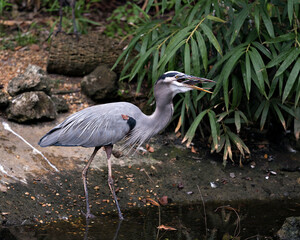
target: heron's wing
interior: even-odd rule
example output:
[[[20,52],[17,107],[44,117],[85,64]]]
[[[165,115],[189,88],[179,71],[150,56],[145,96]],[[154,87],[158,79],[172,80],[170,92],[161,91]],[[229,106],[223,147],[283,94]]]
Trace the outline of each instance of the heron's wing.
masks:
[[[134,117],[130,116],[136,114],[136,110],[141,111],[135,106],[128,103],[113,103],[100,105],[87,108],[72,115],[63,122],[51,130],[40,140],[39,145],[44,147],[52,145],[61,146],[76,146],[91,147],[102,146],[116,143],[126,136],[132,128],[132,122],[130,123],[123,115],[129,116],[131,121],[135,121]]]

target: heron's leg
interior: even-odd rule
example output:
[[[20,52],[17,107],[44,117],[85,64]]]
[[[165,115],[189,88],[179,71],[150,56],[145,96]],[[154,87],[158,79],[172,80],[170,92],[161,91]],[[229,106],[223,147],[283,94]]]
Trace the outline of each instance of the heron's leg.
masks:
[[[82,172],[82,176],[84,187],[86,202],[86,217],[87,219],[95,217],[92,213],[91,215],[89,204],[88,195],[87,183],[86,179],[87,177],[87,172],[89,167],[95,156],[97,152],[100,148],[101,147],[95,147],[95,148],[88,162],[84,168]]]
[[[62,23],[63,9],[63,5],[62,0],[59,1],[60,6],[59,13],[60,20],[59,21],[58,29],[55,34],[55,35],[60,32],[61,32],[62,27]]]
[[[111,145],[106,145],[108,146],[104,146],[105,151],[107,155],[108,169],[108,184],[110,188],[112,194],[118,211],[119,219],[122,220],[124,219],[119,206],[117,198],[114,187],[114,182],[112,176],[111,159],[110,159],[112,152],[112,150],[113,146]]]
[[[76,34],[77,39],[78,41],[78,36],[79,38],[76,24],[75,15],[75,0],[72,0],[71,2],[72,14],[73,28],[75,34]]]

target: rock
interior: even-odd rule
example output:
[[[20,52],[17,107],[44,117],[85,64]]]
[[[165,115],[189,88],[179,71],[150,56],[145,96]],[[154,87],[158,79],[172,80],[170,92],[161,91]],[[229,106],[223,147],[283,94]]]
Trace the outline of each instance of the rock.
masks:
[[[84,93],[89,97],[95,101],[98,102],[105,102],[116,98],[117,97],[118,85],[116,73],[115,73],[109,69],[106,65],[102,65],[98,67],[93,71],[93,72],[86,76],[85,76],[81,82],[81,88]]]
[[[299,240],[300,238],[300,217],[289,217],[288,219],[287,217],[283,225],[279,231],[277,233],[278,238],[281,240]]]
[[[64,98],[56,96],[51,96],[51,99],[54,103],[56,107],[56,111],[59,113],[67,112],[69,111],[69,107],[66,100]]]
[[[0,91],[0,109],[4,109],[8,106],[9,100],[9,95],[3,91]]]
[[[39,120],[52,120],[56,118],[56,110],[55,105],[51,99],[48,95],[41,91],[37,91],[33,92],[29,92],[23,93],[13,98],[9,106],[6,111],[8,119],[21,123]]]
[[[8,85],[7,91],[11,96],[15,96],[19,94],[24,92],[35,91],[43,91],[48,94],[50,93],[50,79],[47,75],[44,70],[43,70],[38,66],[33,65],[29,65],[24,73],[19,75],[11,80]]]

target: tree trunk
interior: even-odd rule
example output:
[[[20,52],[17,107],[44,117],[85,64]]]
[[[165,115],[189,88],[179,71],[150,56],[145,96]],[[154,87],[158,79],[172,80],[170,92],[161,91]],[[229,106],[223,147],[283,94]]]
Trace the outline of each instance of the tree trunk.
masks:
[[[70,35],[63,33],[58,33],[57,36],[52,36],[51,44],[49,54],[47,65],[47,70],[49,73],[53,73],[72,76],[83,76],[88,74],[101,64],[104,64],[111,68],[121,53],[126,43],[119,44],[119,42],[113,39],[111,39],[100,33],[95,32],[85,35],[80,35],[78,40],[75,35]],[[117,66],[115,70],[117,73],[121,71],[121,66]]]

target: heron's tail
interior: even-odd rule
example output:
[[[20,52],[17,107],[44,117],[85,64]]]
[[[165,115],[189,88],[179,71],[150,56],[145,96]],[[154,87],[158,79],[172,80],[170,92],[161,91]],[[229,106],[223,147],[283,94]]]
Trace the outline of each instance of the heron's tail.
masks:
[[[52,146],[53,145],[57,145],[58,141],[59,133],[60,128],[55,128],[51,130],[39,140],[38,144],[42,147]]]

